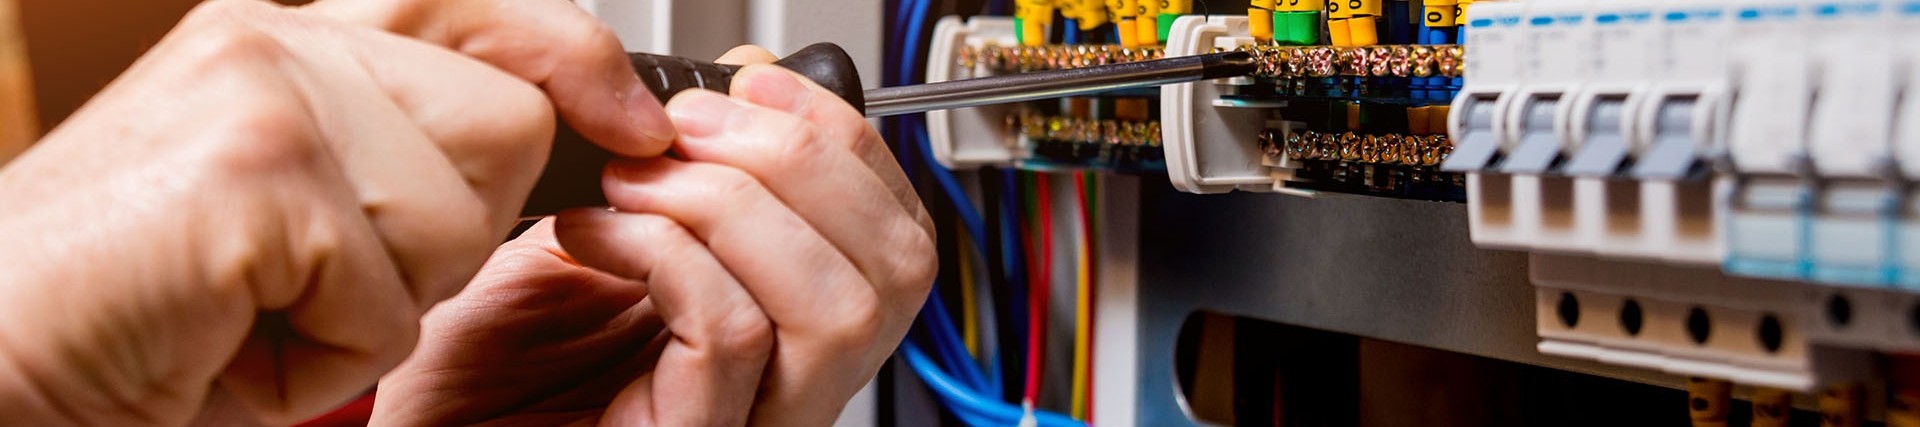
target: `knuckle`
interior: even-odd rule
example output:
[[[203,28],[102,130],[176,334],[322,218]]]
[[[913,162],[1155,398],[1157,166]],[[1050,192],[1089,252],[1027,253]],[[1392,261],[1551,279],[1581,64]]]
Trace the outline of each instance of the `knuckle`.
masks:
[[[780,113],[777,118],[770,118],[763,134],[755,136],[768,146],[756,151],[765,154],[755,163],[757,167],[775,170],[790,168],[813,163],[823,148],[819,141],[818,127],[795,116]]]
[[[645,236],[650,241],[689,242],[696,241],[687,230],[670,218],[664,216],[652,214],[636,214],[631,217],[631,226],[636,230],[638,235]]]
[[[706,176],[705,182],[711,186],[712,194],[719,195],[721,200],[746,200],[750,198],[756,198],[766,192],[759,181],[752,175],[744,171],[730,167],[714,165],[699,165],[707,167],[702,167],[702,174]]]
[[[190,10],[182,22],[189,24],[201,24],[209,21],[218,22],[224,22],[237,19],[248,19],[270,9],[264,2],[241,0],[208,0],[200,3]]]
[[[552,143],[556,134],[556,115],[551,104],[537,88],[520,80],[502,76],[492,87],[501,88],[498,105],[473,114],[485,115],[474,124],[451,131],[434,143],[459,167],[458,171],[477,189],[489,195],[491,200],[516,200],[523,196],[537,180],[538,174],[551,155]]]
[[[224,64],[276,58],[286,52],[260,22],[276,10],[257,1],[231,0],[217,0],[203,3],[188,14],[181,25],[183,38],[189,43],[189,51],[200,63],[213,64]]]
[[[581,19],[588,29],[582,41],[582,46],[595,53],[616,52],[624,51],[617,34],[611,28],[584,14],[577,14],[576,18]]]
[[[245,108],[208,129],[214,141],[209,147],[210,165],[220,173],[242,177],[309,172],[314,170],[326,157],[303,107],[287,102],[265,100],[252,102]]]
[[[514,103],[526,109],[519,119],[515,141],[551,141],[555,135],[557,124],[557,113],[545,93],[535,86],[510,78],[509,81],[515,83],[512,98]],[[516,144],[524,149],[545,149],[545,144],[523,144]]]
[[[569,63],[580,64],[603,63],[610,52],[625,52],[616,33],[610,28],[583,12],[579,12],[570,17],[578,22],[573,33],[562,37],[569,40],[571,48],[564,55],[575,61]]]
[[[847,140],[845,146],[855,153],[863,153],[873,150],[885,152],[889,149],[884,144],[884,140],[875,128],[867,121],[861,113],[850,104],[845,102],[835,102],[830,108],[837,110],[837,114],[830,114],[832,122],[826,126],[834,131],[830,134]]]
[[[834,316],[828,334],[829,341],[837,348],[852,350],[862,350],[872,348],[877,342],[882,320],[881,309],[877,295],[872,292],[872,288],[863,285],[862,288],[867,290],[862,297],[849,299]]]
[[[900,236],[896,240],[899,249],[894,253],[898,255],[891,258],[895,264],[895,276],[893,282],[878,285],[903,288],[919,294],[929,291],[938,273],[938,263],[934,238],[921,229],[917,223],[900,220],[900,225],[895,226],[896,234]]]
[[[749,302],[741,302],[722,317],[714,329],[715,349],[719,354],[740,360],[754,360],[766,358],[771,352],[775,342],[775,333],[772,323],[758,307]]]

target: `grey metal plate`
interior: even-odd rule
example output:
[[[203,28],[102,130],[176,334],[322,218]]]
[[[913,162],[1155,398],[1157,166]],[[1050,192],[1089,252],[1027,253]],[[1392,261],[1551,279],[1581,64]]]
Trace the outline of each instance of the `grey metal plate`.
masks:
[[[1505,360],[1674,387],[1681,381],[1669,375],[1542,355],[1535,350],[1534,290],[1527,280],[1527,261],[1523,253],[1481,250],[1470,245],[1465,205],[1362,197],[1307,199],[1263,194],[1191,195],[1174,192],[1166,183],[1149,180],[1142,185],[1140,266],[1142,371],[1141,425],[1191,424],[1179,406],[1172,376],[1173,348],[1181,321],[1195,311],[1212,311]]]

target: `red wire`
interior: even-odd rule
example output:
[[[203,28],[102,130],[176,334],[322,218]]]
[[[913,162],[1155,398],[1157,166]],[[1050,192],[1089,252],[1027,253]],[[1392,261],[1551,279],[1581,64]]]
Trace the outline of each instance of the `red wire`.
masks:
[[[1034,177],[1035,193],[1035,230],[1037,234],[1032,258],[1037,261],[1030,266],[1029,299],[1029,339],[1026,375],[1025,402],[1036,402],[1041,388],[1041,376],[1043,367],[1047,311],[1049,304],[1051,276],[1052,216],[1050,188],[1046,173],[1036,173]]]

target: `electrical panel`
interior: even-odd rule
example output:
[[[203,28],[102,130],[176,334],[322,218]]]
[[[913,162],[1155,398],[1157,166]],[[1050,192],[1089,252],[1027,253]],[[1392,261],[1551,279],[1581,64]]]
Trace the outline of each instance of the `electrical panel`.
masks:
[[[1167,176],[1176,188],[1191,193],[1257,192],[1306,197],[1371,196],[1465,204],[1472,243],[1482,248],[1529,252],[1541,353],[1697,377],[1708,390],[1721,381],[1793,391],[1839,390],[1888,378],[1887,355],[1920,352],[1920,205],[1911,184],[1920,177],[1920,38],[1920,1],[1910,0],[1454,0],[1297,2],[1252,1],[1247,15],[1186,15],[1163,24],[1164,44],[1147,47],[1036,46],[1016,36],[1020,25],[1009,19],[981,17],[941,20],[929,61],[928,81],[1235,50],[1252,52],[1263,66],[1255,75],[1095,97],[1099,102],[1150,99],[1154,112],[1110,120],[1124,134],[1093,137],[1074,122],[1032,122],[1033,106],[993,106],[929,114],[935,150],[945,167],[1083,167]],[[1093,147],[1047,148],[1060,135],[1087,135]],[[1082,99],[1039,110],[1067,111]]]
[[[926,117],[933,152],[943,167],[969,169],[984,166],[1015,166],[1032,170],[1063,170],[1086,169],[1133,173],[1166,171],[1160,123],[1151,109],[1157,91],[1150,89],[1060,100],[989,106],[930,112]],[[1015,20],[1002,17],[976,17],[966,21],[950,16],[939,21],[934,30],[926,79],[929,83],[1001,74],[1060,69],[1161,58],[1162,50],[1148,47],[1123,48],[1113,45],[1028,45],[1019,43]]]

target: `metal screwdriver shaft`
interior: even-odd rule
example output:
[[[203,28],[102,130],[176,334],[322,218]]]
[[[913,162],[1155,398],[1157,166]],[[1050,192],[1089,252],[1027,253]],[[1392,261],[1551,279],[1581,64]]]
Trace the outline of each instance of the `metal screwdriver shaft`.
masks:
[[[1016,74],[867,90],[862,90],[858,70],[850,56],[838,46],[823,43],[809,46],[775,63],[810,79],[872,117],[879,117],[937,110],[1062,97],[1246,75],[1258,70],[1253,55],[1247,52],[1226,52],[1060,70]],[[680,57],[635,53],[629,56],[640,78],[663,103],[682,91],[696,88],[725,92],[741,67],[696,61]]]
[[[1060,70],[1018,74],[896,87],[865,90],[865,112],[868,117],[879,117],[939,110],[1064,97],[1247,75],[1257,68],[1252,56],[1245,52],[1224,52],[1211,54]]]

